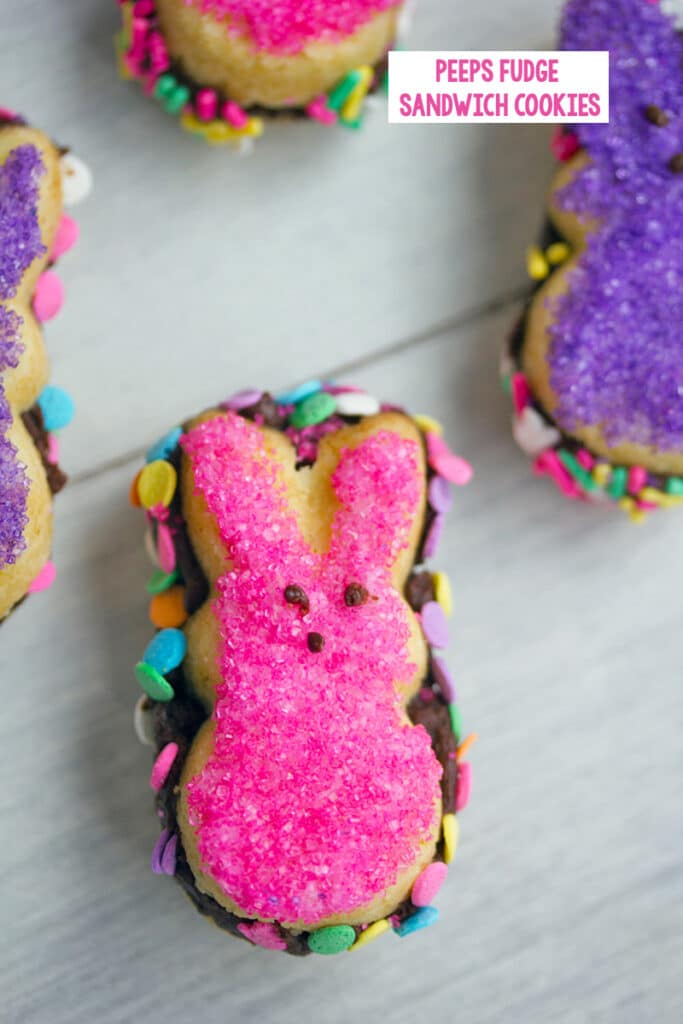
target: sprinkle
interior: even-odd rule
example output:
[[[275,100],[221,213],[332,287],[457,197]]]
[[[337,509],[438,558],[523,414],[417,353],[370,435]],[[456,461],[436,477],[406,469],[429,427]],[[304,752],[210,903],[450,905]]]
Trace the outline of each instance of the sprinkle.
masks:
[[[459,834],[459,823],[455,814],[449,813],[442,818],[442,827],[444,846],[444,859],[446,864],[452,863],[457,850]]]
[[[233,101],[226,101],[221,108],[221,116],[236,129],[243,129],[247,124],[249,119],[247,114],[238,104]]]
[[[131,483],[129,491],[129,502],[133,507],[142,508],[138,491],[138,482],[142,470],[139,470],[136,474]]]
[[[335,111],[339,111],[356,87],[363,80],[359,70],[355,69],[347,74],[331,91],[328,95],[327,100],[327,104],[329,108]]]
[[[592,470],[593,479],[597,485],[604,488],[607,484],[611,475],[611,466],[607,463],[597,463]]]
[[[683,478],[672,476],[667,481],[665,487],[666,493],[670,495],[679,496],[683,495]]]
[[[439,435],[443,435],[443,427],[441,423],[432,417],[424,414],[418,414],[413,416],[413,419],[416,424],[423,433],[433,433]]]
[[[172,573],[176,566],[176,555],[172,531],[165,522],[159,522],[157,526],[157,554],[159,565],[162,571],[168,574]]]
[[[365,65],[357,69],[360,79],[344,103],[340,112],[340,116],[343,123],[356,128],[363,103],[371,86],[374,76],[374,71],[372,67]]]
[[[353,417],[370,416],[379,413],[380,409],[380,402],[376,397],[362,392],[345,392],[336,396],[336,411],[339,415]]]
[[[427,451],[429,464],[434,471],[452,483],[458,485],[466,485],[472,477],[472,468],[468,462],[451,452],[447,445],[439,435],[430,432],[426,434]]]
[[[178,835],[173,835],[166,844],[160,858],[160,866],[162,873],[171,876],[175,875],[178,838]]]
[[[422,548],[422,557],[426,559],[432,558],[436,553],[442,534],[445,523],[445,516],[441,514],[437,514],[432,521],[424,540]]]
[[[532,405],[527,405],[520,413],[514,417],[512,428],[515,441],[522,451],[531,456],[535,457],[553,447],[560,442],[561,436],[558,430],[546,422],[539,412]]]
[[[536,459],[534,465],[535,471],[542,474],[549,474],[558,488],[569,498],[577,498],[581,496],[581,492],[572,478],[560,461],[556,451],[549,449],[540,454]]]
[[[452,503],[451,484],[443,477],[436,475],[429,481],[428,496],[428,502],[435,512],[445,515],[450,510]]]
[[[638,494],[646,484],[648,475],[644,467],[638,466],[633,466],[629,468],[627,482],[627,490],[632,494]]]
[[[158,792],[162,789],[166,781],[176,759],[178,752],[178,745],[174,742],[168,742],[162,749],[155,760],[150,777],[150,785],[153,791]]]
[[[145,692],[151,699],[161,702],[167,702],[173,699],[175,694],[173,688],[169,682],[154,669],[143,662],[139,662],[135,667],[134,671],[136,679]]]
[[[167,590],[177,582],[179,578],[179,574],[177,570],[167,573],[160,569],[156,569],[148,581],[145,588],[148,594],[153,595],[159,594]]]
[[[40,592],[50,588],[54,582],[56,575],[55,564],[51,561],[47,561],[37,575],[28,586],[27,593],[32,594]]]
[[[161,460],[168,460],[174,452],[178,445],[182,434],[182,428],[178,426],[169,431],[149,448],[146,454],[145,461],[149,463]]]
[[[290,422],[292,426],[299,429],[326,421],[336,410],[336,399],[327,392],[319,392],[304,399],[298,403],[290,417]]]
[[[567,132],[561,126],[557,126],[553,133],[551,144],[551,150],[556,159],[560,162],[567,162],[580,149],[580,144],[577,135],[573,132]]]
[[[263,395],[263,390],[249,388],[239,391],[220,404],[224,408],[239,411],[257,404],[261,399]]]
[[[318,393],[322,390],[323,385],[321,381],[317,379],[311,379],[288,391],[280,393],[276,397],[277,404],[286,405],[295,405],[307,398]]]
[[[477,741],[479,737],[477,733],[472,733],[466,737],[458,747],[457,752],[457,759],[462,760],[466,754]]]
[[[144,539],[144,545],[146,553],[150,561],[155,567],[159,567],[159,561],[155,542],[152,530],[149,528],[145,530]]]
[[[420,874],[413,885],[411,893],[411,900],[414,906],[421,907],[429,906],[440,890],[448,874],[448,867],[444,862],[434,861],[425,868]]]
[[[386,918],[374,922],[361,932],[353,945],[349,948],[349,952],[352,952],[367,945],[387,932],[392,929],[390,923]]]
[[[187,643],[185,635],[181,630],[173,628],[165,628],[156,634],[145,650],[142,660],[162,675],[165,675],[179,666],[185,658],[187,650]]]
[[[628,477],[628,470],[624,467],[613,467],[610,481],[607,487],[607,492],[610,497],[616,500],[620,498],[625,494]]]
[[[66,427],[72,420],[75,412],[75,407],[72,399],[69,394],[62,389],[55,386],[49,385],[43,391],[37,400],[41,409],[45,429],[50,432]]]
[[[551,265],[556,266],[565,262],[571,256],[571,248],[566,242],[557,242],[552,244],[546,249],[545,254],[547,260]]]
[[[271,923],[256,921],[252,923],[247,923],[243,922],[237,925],[237,930],[250,941],[256,945],[266,949],[282,951],[287,949],[287,944],[280,934],[275,924]]]
[[[462,735],[462,714],[459,706],[455,703],[450,703],[448,708],[451,727],[452,731],[457,743],[459,743]]]
[[[79,230],[77,222],[67,215],[63,214],[60,220],[59,226],[52,246],[51,259],[54,260],[68,252],[77,242],[79,235]]]
[[[327,106],[327,97],[323,94],[314,99],[305,109],[307,116],[312,119],[327,125],[334,124],[337,120],[337,113]]]
[[[591,471],[594,465],[595,461],[590,452],[586,449],[581,449],[576,452],[576,459],[581,468],[589,472]]]
[[[437,907],[428,906],[419,908],[417,911],[394,928],[395,933],[401,938],[406,937],[435,923],[439,916]]]
[[[308,947],[312,952],[324,955],[331,955],[340,953],[348,949],[354,943],[356,938],[354,928],[348,925],[337,925],[320,929],[309,934],[307,941]]]
[[[528,249],[527,254],[527,272],[529,277],[537,281],[542,281],[550,274],[550,267],[544,255],[538,247],[534,246]]]
[[[597,486],[589,472],[583,469],[574,455],[565,449],[559,449],[557,453],[558,457],[562,464],[574,480],[588,492],[594,492]]]
[[[73,153],[69,152],[61,157],[60,164],[63,200],[66,206],[76,205],[88,196],[92,189],[93,178],[90,169],[86,163]]]
[[[167,508],[171,503],[177,486],[177,472],[172,464],[162,459],[158,459],[147,464],[143,469],[138,480],[137,489],[142,508],[149,509],[160,504]]]
[[[188,617],[184,602],[185,587],[177,585],[153,597],[150,604],[149,612],[151,623],[160,629],[167,628],[178,628],[184,624]]]
[[[366,588],[358,583],[351,583],[345,588],[344,595],[344,602],[347,607],[356,607],[365,604],[369,598],[369,594]]]
[[[156,874],[162,874],[163,870],[161,863],[162,856],[165,848],[170,838],[170,833],[168,829],[164,828],[160,834],[156,842],[151,855],[151,865],[152,871]]]
[[[448,645],[449,637],[449,633],[447,621],[443,609],[436,601],[432,601],[425,604],[421,613],[421,625],[426,638],[429,644],[437,648],[444,648]]]
[[[309,650],[313,653],[319,653],[323,650],[325,643],[324,637],[320,633],[314,632],[310,632],[307,636],[307,645]]]
[[[444,660],[436,656],[432,657],[432,674],[435,681],[438,685],[442,695],[449,705],[455,704],[457,700],[455,685],[453,678]]]
[[[459,763],[458,770],[455,799],[455,811],[459,812],[465,809],[469,802],[471,793],[472,775],[471,763],[464,761]]]
[[[62,308],[64,299],[64,289],[59,277],[53,270],[47,269],[40,275],[36,284],[33,300],[33,310],[36,317],[40,322],[46,322],[54,318]]]
[[[511,390],[514,407],[516,415],[520,416],[524,410],[531,402],[531,392],[527,381],[525,375],[519,372],[514,372],[511,378]]]
[[[198,116],[202,121],[211,121],[216,117],[218,106],[218,98],[216,93],[213,89],[204,88],[197,91],[195,98],[195,104]]]
[[[148,746],[154,746],[155,742],[152,710],[152,706],[147,695],[143,694],[138,699],[135,705],[133,722],[136,735],[141,744]]]
[[[451,585],[448,575],[444,572],[437,572],[432,575],[436,600],[443,610],[445,615],[448,617],[452,616],[453,606]]]

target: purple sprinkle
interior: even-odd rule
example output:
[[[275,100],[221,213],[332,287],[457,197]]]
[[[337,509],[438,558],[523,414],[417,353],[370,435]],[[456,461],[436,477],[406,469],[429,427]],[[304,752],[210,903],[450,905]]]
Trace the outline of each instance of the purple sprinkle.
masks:
[[[175,874],[178,836],[174,834],[167,843],[160,858],[160,866],[163,873],[172,876]]]
[[[443,530],[445,522],[445,516],[442,514],[437,514],[434,518],[429,528],[423,544],[422,553],[423,558],[432,558],[436,552]]]
[[[444,660],[438,657],[433,657],[432,662],[432,674],[439,687],[444,698],[448,704],[453,704],[457,703],[457,697],[455,684],[452,676]]]
[[[437,512],[445,515],[450,510],[452,503],[451,485],[447,479],[437,475],[432,478],[429,485],[428,494],[429,505]]]
[[[431,646],[442,649],[448,646],[449,638],[449,632],[447,620],[442,608],[436,601],[430,601],[423,606],[421,613],[421,624],[426,639]]]
[[[262,390],[252,389],[246,389],[240,391],[221,403],[222,408],[238,411],[242,409],[251,407],[259,402],[263,394]]]
[[[602,225],[588,236],[587,246],[571,276],[571,287],[554,308],[550,355],[551,383],[559,402],[555,415],[561,427],[569,432],[581,425],[602,425],[607,443],[629,442],[667,451],[683,449],[683,231],[683,175],[669,168],[672,157],[683,152],[683,37],[658,5],[640,0],[569,0],[562,22],[562,48],[569,50],[610,50],[610,125],[580,125],[574,129],[592,161],[559,196],[559,206],[584,218],[598,219]],[[652,104],[669,115],[669,124],[658,128],[643,113]]]
[[[162,865],[162,860],[165,848],[170,838],[170,833],[168,829],[164,828],[161,832],[154,846],[151,857],[151,869],[156,874],[161,874],[165,872]]]

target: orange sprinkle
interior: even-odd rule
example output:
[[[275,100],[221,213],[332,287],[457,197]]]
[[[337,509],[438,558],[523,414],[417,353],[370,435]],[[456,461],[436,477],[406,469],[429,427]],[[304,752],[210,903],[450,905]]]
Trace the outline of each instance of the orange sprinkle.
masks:
[[[154,596],[150,602],[149,613],[153,625],[160,629],[167,628],[179,628],[185,623],[188,617],[184,602],[185,588],[179,585],[174,586],[163,592]]]
[[[138,491],[138,482],[142,470],[139,470],[131,482],[129,493],[129,501],[132,506],[138,508],[142,507]]]
[[[479,739],[479,735],[476,733],[472,733],[466,737],[457,749],[457,757],[458,761],[462,759],[473,745]]]

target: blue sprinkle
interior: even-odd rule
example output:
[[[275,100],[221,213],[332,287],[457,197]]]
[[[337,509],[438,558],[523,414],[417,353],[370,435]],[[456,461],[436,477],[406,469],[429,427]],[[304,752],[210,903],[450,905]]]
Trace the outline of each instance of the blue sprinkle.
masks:
[[[179,442],[183,429],[179,426],[170,431],[149,448],[146,455],[146,462],[149,463],[158,460],[167,460],[173,453]]]
[[[187,642],[184,634],[181,630],[173,628],[166,628],[157,633],[145,650],[142,660],[163,675],[178,667],[182,662],[186,654]]]
[[[323,385],[321,381],[316,379],[312,379],[303,383],[290,391],[281,393],[276,396],[276,401],[282,405],[295,405],[314,394],[322,390]]]
[[[395,928],[395,932],[401,937],[405,937],[418,931],[423,929],[436,922],[439,916],[438,908],[431,906],[427,906],[418,909],[414,914],[404,920],[399,926]]]
[[[45,429],[49,432],[57,430],[68,425],[73,419],[75,408],[73,400],[69,394],[60,388],[53,386],[47,386],[38,398],[38,404],[42,413]]]

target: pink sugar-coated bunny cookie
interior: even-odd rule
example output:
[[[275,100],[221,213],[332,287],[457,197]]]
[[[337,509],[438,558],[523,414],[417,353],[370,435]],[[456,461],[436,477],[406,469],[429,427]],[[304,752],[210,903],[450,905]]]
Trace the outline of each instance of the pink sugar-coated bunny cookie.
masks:
[[[158,441],[134,484],[131,500],[147,509],[154,551],[160,536],[172,537],[173,559],[150,580],[152,619],[159,630],[135,671],[146,692],[158,754],[152,778],[165,826],[152,858],[156,872],[175,874],[200,910],[226,929],[257,945],[297,954],[338,952],[364,943],[391,926],[401,936],[429,924],[438,911],[428,904],[445,878],[457,841],[456,806],[464,806],[461,774],[469,789],[469,768],[459,772],[460,718],[448,669],[429,647],[446,643],[450,593],[445,576],[419,569],[425,541],[450,502],[448,481],[427,463],[429,456],[458,483],[466,482],[470,467],[439,442],[432,422],[420,423],[358,391],[310,383],[274,399],[259,391],[243,392]],[[188,620],[171,622],[180,591]]]

